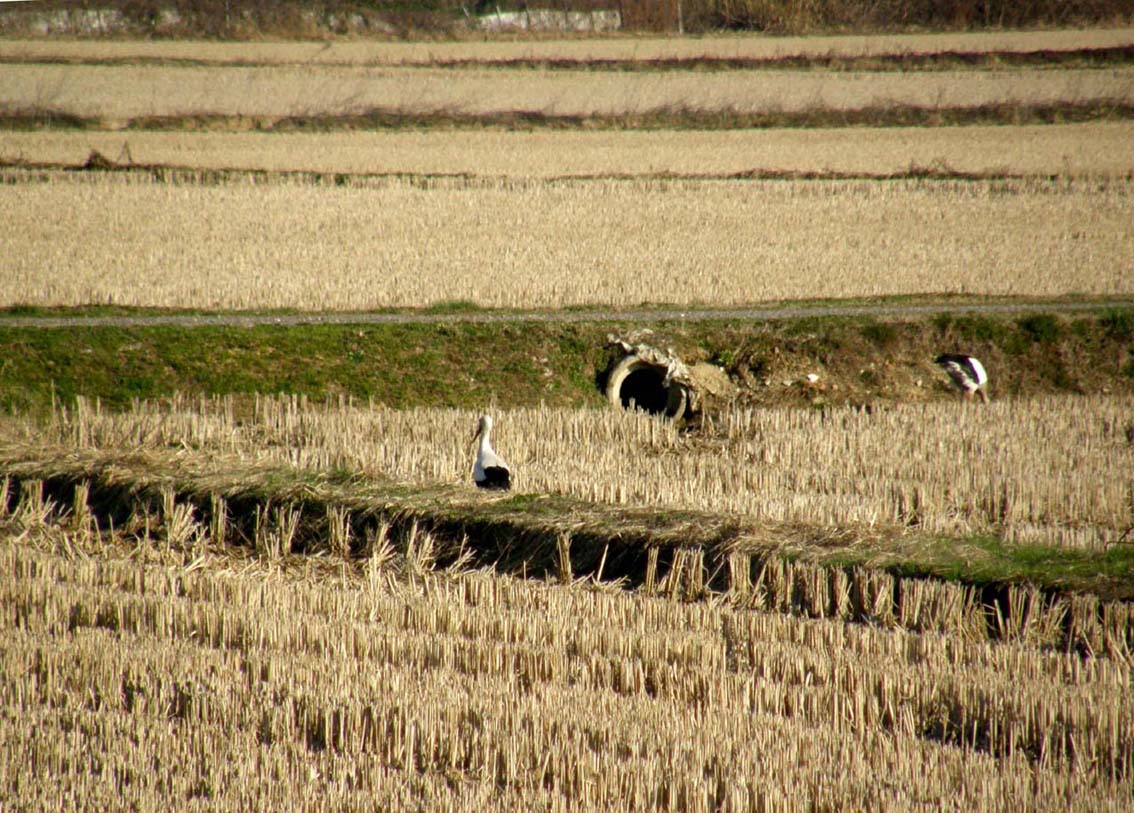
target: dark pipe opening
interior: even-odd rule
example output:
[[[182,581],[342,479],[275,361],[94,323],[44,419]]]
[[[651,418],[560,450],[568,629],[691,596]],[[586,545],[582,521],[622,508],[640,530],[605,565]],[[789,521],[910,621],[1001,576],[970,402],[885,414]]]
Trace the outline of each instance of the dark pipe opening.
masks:
[[[651,414],[659,415],[666,413],[669,402],[669,393],[664,384],[664,371],[658,368],[646,366],[630,372],[622,382],[619,391],[619,397],[624,409],[634,406]]]

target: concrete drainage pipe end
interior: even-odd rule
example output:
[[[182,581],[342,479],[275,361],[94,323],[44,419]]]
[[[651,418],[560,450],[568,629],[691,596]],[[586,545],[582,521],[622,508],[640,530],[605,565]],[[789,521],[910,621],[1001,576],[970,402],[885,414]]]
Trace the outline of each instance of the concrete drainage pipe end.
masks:
[[[665,385],[666,368],[651,363],[635,355],[631,355],[622,359],[611,371],[607,380],[606,394],[611,403],[626,409],[637,408],[656,415],[662,415],[677,421],[684,416],[690,398],[685,386],[676,382]]]

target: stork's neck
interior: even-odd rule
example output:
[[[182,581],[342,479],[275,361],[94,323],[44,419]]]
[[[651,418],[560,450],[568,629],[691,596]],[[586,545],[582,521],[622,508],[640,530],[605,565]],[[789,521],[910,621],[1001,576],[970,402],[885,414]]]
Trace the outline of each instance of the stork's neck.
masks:
[[[484,430],[479,433],[479,448],[480,452],[485,452],[492,451],[492,449],[489,438],[489,430]]]

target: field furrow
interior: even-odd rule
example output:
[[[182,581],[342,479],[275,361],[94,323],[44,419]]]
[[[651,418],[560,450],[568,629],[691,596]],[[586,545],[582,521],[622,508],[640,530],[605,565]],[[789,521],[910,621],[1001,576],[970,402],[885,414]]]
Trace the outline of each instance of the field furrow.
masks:
[[[540,409],[499,410],[499,444],[516,468],[517,487],[526,492],[560,494],[595,502],[746,517],[750,521],[833,528],[908,527],[943,535],[997,534],[1011,543],[1039,543],[1105,551],[1134,521],[1134,445],[1128,438],[1128,397],[1078,398],[1072,406],[1060,399],[1003,400],[974,415],[951,402],[903,406],[874,415],[847,408],[825,412],[732,409],[716,416],[714,429],[690,439],[657,419],[617,412]],[[465,435],[477,415],[459,410],[385,410],[304,406],[289,400],[259,399],[255,421],[235,417],[231,405],[142,406],[123,415],[79,409],[56,429],[60,439],[108,450],[182,445],[303,466],[316,471],[340,468],[422,485],[466,483],[471,465]]]

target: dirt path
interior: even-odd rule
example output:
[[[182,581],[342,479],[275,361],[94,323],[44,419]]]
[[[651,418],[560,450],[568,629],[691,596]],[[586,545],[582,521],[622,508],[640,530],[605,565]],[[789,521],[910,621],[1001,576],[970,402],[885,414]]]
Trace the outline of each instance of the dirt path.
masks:
[[[991,314],[1029,313],[1078,313],[1118,307],[1134,307],[1134,299],[1112,299],[1075,302],[962,303],[945,302],[906,304],[773,305],[739,309],[662,309],[615,311],[608,310],[498,311],[489,310],[447,313],[329,313],[253,314],[227,313],[126,316],[22,316],[0,315],[0,328],[24,328],[145,327],[162,326],[185,327],[235,327],[311,325],[501,323],[664,322],[741,321],[745,320],[766,321],[812,317],[869,316],[891,319],[915,318],[942,313]]]

